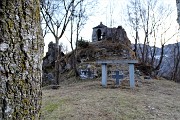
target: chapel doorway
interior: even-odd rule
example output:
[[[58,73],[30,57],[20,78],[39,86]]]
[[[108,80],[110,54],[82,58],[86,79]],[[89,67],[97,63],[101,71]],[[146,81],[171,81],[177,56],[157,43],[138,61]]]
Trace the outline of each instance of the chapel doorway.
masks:
[[[96,33],[97,33],[97,38],[99,42],[101,39],[101,35],[102,33],[100,29],[98,29]]]

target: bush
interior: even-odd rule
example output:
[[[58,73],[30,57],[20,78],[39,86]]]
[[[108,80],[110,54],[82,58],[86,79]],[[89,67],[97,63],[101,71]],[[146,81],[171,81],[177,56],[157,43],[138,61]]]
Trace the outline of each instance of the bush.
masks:
[[[89,42],[86,41],[81,39],[82,40],[77,41],[77,46],[83,48],[85,48],[89,46]]]

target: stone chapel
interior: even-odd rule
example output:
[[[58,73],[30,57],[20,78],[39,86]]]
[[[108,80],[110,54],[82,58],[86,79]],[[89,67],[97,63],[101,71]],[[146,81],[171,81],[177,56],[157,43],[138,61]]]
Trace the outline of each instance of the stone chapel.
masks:
[[[99,22],[101,23],[97,26],[93,28],[92,37],[92,42],[94,42],[104,40],[115,40],[124,41],[129,40],[127,37],[127,36],[126,32],[122,26],[118,26],[117,28],[110,28],[106,26],[101,22]]]

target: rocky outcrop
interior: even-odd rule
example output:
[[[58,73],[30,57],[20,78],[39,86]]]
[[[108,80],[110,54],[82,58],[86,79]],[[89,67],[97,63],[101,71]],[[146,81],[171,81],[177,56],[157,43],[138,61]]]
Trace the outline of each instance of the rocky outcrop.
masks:
[[[82,61],[82,60],[89,61],[94,61],[104,59],[133,59],[135,58],[134,53],[131,48],[130,44],[125,44],[120,42],[109,40],[101,40],[103,41],[99,41],[94,43],[90,43],[88,47],[81,49],[83,48],[78,48],[77,53],[77,58]]]
[[[43,69],[42,67],[43,71],[43,85],[52,84],[54,81],[55,83],[54,78],[54,73],[55,69],[54,71],[55,65],[55,43],[51,42],[48,44],[48,51],[43,59]],[[62,52],[58,52],[62,55],[59,56],[63,57],[64,55],[64,53]],[[59,50],[61,50],[61,46],[59,46]],[[62,65],[62,62],[61,63]]]

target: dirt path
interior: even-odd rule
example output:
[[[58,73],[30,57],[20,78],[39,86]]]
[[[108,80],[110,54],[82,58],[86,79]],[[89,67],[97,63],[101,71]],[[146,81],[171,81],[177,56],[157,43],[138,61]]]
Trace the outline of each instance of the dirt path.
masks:
[[[104,88],[100,85],[100,81],[89,81],[76,83],[68,85],[64,85],[57,90],[43,90],[43,95],[42,118],[44,120],[152,120],[180,120],[180,85],[173,82],[162,80],[151,80],[146,82],[141,82],[140,86],[134,89],[110,88]]]

